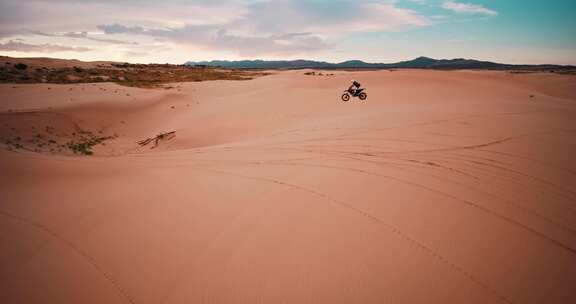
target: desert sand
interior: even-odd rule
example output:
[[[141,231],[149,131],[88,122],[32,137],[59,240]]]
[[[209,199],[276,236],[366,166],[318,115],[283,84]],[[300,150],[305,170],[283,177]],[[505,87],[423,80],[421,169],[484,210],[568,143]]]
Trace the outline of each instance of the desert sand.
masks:
[[[125,303],[137,304],[202,303],[576,303],[576,76],[539,73],[525,74],[479,71],[332,71],[333,76],[306,76],[304,71],[285,71],[247,81],[215,81],[175,84],[169,89],[137,89],[107,83],[64,85],[44,84],[0,85],[0,136],[34,136],[37,131],[71,132],[76,127],[115,137],[94,148],[94,156],[80,156],[58,151],[0,150],[0,296],[4,303]],[[369,100],[344,103],[339,97],[352,79],[357,79],[366,86]],[[139,146],[137,141],[175,130],[176,136],[153,145]]]

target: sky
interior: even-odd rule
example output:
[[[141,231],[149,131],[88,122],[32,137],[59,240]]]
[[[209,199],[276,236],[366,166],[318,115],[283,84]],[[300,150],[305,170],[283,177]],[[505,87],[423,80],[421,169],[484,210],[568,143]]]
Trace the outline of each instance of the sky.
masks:
[[[164,0],[0,0],[0,55],[16,57],[50,57],[76,59],[91,61],[104,60],[149,63],[183,63],[187,61],[260,59],[304,59],[338,62],[355,59],[371,62],[390,63],[425,56],[439,59],[468,58],[506,63],[531,64],[543,63],[576,65],[576,0],[383,0],[379,1],[365,0]]]

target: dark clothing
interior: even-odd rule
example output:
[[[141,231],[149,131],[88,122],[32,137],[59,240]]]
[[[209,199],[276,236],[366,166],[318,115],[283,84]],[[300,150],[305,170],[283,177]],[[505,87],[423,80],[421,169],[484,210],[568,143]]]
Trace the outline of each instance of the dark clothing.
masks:
[[[349,92],[355,96],[355,93],[360,89],[361,85],[359,82],[355,81],[353,81],[352,85],[349,87],[348,92]]]

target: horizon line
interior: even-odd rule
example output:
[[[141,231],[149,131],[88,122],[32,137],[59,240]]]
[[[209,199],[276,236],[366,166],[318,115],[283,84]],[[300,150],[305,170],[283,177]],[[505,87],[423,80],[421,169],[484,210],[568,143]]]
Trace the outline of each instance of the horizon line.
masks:
[[[180,63],[158,62],[148,62],[146,63],[134,61],[120,61],[100,59],[98,60],[91,60],[87,61],[74,58],[53,57],[45,56],[32,56],[16,57],[0,54],[1,57],[20,59],[46,59],[69,60],[74,60],[84,62],[113,62],[120,63],[143,64],[166,64],[185,65],[189,63],[223,61],[230,62],[253,61],[261,61],[266,62],[279,61],[283,62],[304,61],[332,64],[339,64],[354,61],[370,64],[394,64],[413,61],[417,59],[430,59],[439,61],[442,60],[468,60],[505,65],[526,66],[535,66],[546,65],[570,67],[576,67],[576,63],[565,64],[553,63],[506,63],[498,61],[494,61],[487,59],[479,59],[463,57],[448,57],[440,58],[436,57],[420,56],[393,62],[373,61],[367,61],[360,59],[349,59],[337,62],[333,61],[300,58],[296,59],[265,59],[261,58],[249,59],[221,59],[199,60],[200,61],[190,60]]]

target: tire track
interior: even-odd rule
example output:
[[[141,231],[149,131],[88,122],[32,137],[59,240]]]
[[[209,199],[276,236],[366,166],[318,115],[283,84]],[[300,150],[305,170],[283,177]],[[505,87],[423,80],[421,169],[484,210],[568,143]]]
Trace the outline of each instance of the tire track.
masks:
[[[420,164],[425,166],[429,166],[442,169],[456,173],[476,180],[480,180],[480,178],[467,172],[447,166],[442,165],[437,163],[438,162],[426,161],[417,160],[411,159],[407,159],[409,160],[403,160],[405,161],[413,163]]]
[[[366,174],[385,178],[396,181],[400,183],[423,189],[428,191],[460,202],[475,208],[518,227],[528,231],[545,240],[565,250],[574,255],[576,255],[576,249],[575,249],[540,232],[510,217],[498,213],[474,202],[454,196],[452,195],[427,186],[401,179],[391,176],[379,174],[364,170],[353,168],[318,165],[298,164],[303,166],[327,168],[355,171],[356,172],[362,172]],[[349,158],[360,161],[365,161],[373,163],[380,164],[379,162],[359,159],[355,158]]]
[[[480,149],[477,151],[480,151],[493,154],[503,155],[512,158],[527,160],[548,167],[555,169],[559,171],[564,171],[571,174],[576,176],[576,171],[568,168],[560,167],[556,166],[544,161],[528,157],[518,155],[499,151],[484,150]]]
[[[388,223],[380,218],[369,213],[346,202],[334,198],[324,193],[318,191],[294,184],[275,179],[251,176],[225,171],[204,168],[203,170],[220,174],[242,178],[256,180],[280,185],[319,197],[335,205],[345,208],[382,225],[403,240],[412,244],[416,247],[462,275],[494,296],[504,303],[514,304],[509,298],[499,293],[487,284],[483,282],[467,271],[460,266],[452,262],[437,252],[420,241],[408,235],[395,226]]]
[[[498,140],[480,144],[449,148],[434,149],[391,152],[357,152],[334,150],[322,150],[320,151],[312,149],[286,148],[270,148],[275,149],[282,149],[313,153],[331,153],[343,155],[355,155],[375,157],[382,155],[411,154],[415,154],[439,152],[451,152],[461,150],[474,150],[491,146],[527,136],[526,134],[513,137],[509,137]],[[569,190],[550,182],[534,176],[511,169],[497,166],[494,167],[514,173],[538,181],[563,192],[568,193],[572,195],[562,194],[561,195],[568,199],[573,201],[576,200],[576,192]],[[489,164],[480,163],[489,166]],[[484,149],[479,151],[485,151]]]
[[[542,110],[537,110],[535,111],[513,112],[477,114],[464,115],[450,118],[419,122],[403,125],[399,125],[383,128],[341,128],[337,127],[331,128],[301,128],[278,132],[262,138],[266,138],[277,137],[281,135],[295,132],[327,130],[362,130],[345,134],[341,134],[325,136],[298,141],[292,141],[276,143],[264,145],[253,145],[245,147],[232,147],[228,146],[218,147],[214,146],[210,147],[200,147],[207,150],[192,149],[195,151],[190,153],[199,154],[212,152],[229,151],[234,151],[239,148],[244,149],[251,149],[266,148],[272,145],[296,143],[314,141],[320,141],[325,139],[330,140],[347,140],[346,136],[351,136],[370,133],[387,131],[391,130],[400,129],[431,125],[442,123],[451,122],[469,118],[475,118],[491,116],[519,115],[546,112]],[[422,143],[426,145],[430,143]]]
[[[439,177],[435,175],[423,173],[418,171],[419,174],[424,174],[433,178],[454,184],[467,189],[487,195],[513,207],[529,215],[537,218],[571,234],[576,234],[576,229],[566,225],[521,204],[507,199],[490,192],[473,187],[448,179]],[[322,166],[320,165],[315,165],[296,163],[292,163],[293,160],[287,160],[285,161],[253,162],[248,162],[232,163],[236,165],[289,165],[312,166]],[[481,178],[467,173],[460,170],[456,170],[451,168],[433,163],[433,165],[429,164],[429,162],[413,160],[404,160],[406,161],[435,167],[455,172],[476,180],[481,181]],[[397,163],[387,162],[386,165],[397,166],[403,167],[402,170],[411,170],[416,173],[416,168],[422,168],[419,166],[417,167],[413,165]],[[326,166],[332,168],[346,169],[353,171],[357,169],[345,167],[334,167]],[[355,172],[369,173],[373,175],[376,174],[368,171],[364,171],[360,170]]]
[[[485,166],[478,164],[474,163],[474,161],[467,159],[467,155],[453,154],[459,157],[448,157],[448,155],[440,156],[427,156],[431,158],[438,160],[465,163],[471,168],[491,176],[493,177],[497,177],[513,184],[521,186],[525,186],[525,183],[512,176],[504,176],[498,172],[497,173],[493,172],[498,170],[490,170],[491,166]],[[573,205],[562,202],[555,202],[560,207],[565,208],[564,210],[572,213],[576,212]],[[570,201],[574,200],[567,195],[562,193],[547,191],[549,190],[538,190],[542,193],[546,193],[550,192],[554,195]],[[479,182],[483,179],[478,178]],[[470,155],[471,158],[475,157]]]
[[[336,138],[347,136],[376,132],[389,131],[389,130],[402,129],[425,126],[458,121],[464,119],[489,117],[498,116],[519,115],[540,113],[549,112],[545,110],[530,110],[532,111],[512,112],[493,113],[479,114],[471,114],[453,117],[452,118],[432,120],[428,121],[411,123],[412,124],[399,125],[383,128],[356,128],[356,130],[361,130],[363,131],[345,134],[335,135]],[[331,136],[324,136],[326,137],[315,138],[318,139],[322,139],[331,138]],[[346,128],[335,128],[338,129],[348,129]]]
[[[439,177],[434,175],[418,172],[419,174],[423,174],[429,176],[433,178],[447,182],[457,185],[461,187],[487,195],[505,204],[509,205],[530,216],[537,218],[570,234],[576,234],[576,229],[566,225],[563,223],[549,217],[523,205],[515,201],[507,199],[503,197],[496,194],[467,185],[448,179]],[[482,181],[482,179],[476,178],[478,181]],[[416,172],[415,170],[412,171]]]
[[[524,212],[556,226],[568,232],[572,233],[576,233],[576,229],[568,226],[562,223],[550,218],[519,203],[502,197],[496,194],[474,187],[469,186],[446,178],[442,178],[435,175],[418,172],[418,174],[423,174],[439,180],[451,183],[467,189],[475,191],[492,197],[502,202],[510,205],[515,207]],[[482,182],[482,179],[476,176],[469,174],[464,174],[478,181],[478,182]],[[407,168],[409,169],[403,168],[403,170],[408,170],[412,169],[412,171],[416,172],[413,167],[408,166],[403,164],[396,164],[399,166],[409,167]],[[438,166],[434,165],[434,167],[444,168],[444,169],[452,171],[449,167],[442,166]],[[421,163],[419,160],[415,163]],[[459,170],[455,172],[463,172]]]
[[[451,153],[453,154],[437,155],[427,155],[428,158],[443,161],[464,163],[470,167],[484,173],[498,177],[501,179],[516,185],[526,185],[518,180],[514,174],[510,174],[510,176],[503,177],[504,175],[494,171],[501,171],[497,168],[493,168],[485,163],[478,163],[470,158],[476,158],[484,160],[503,164],[504,165],[508,165],[504,163],[495,160],[471,155]],[[546,189],[546,187],[539,191],[545,194],[549,192],[554,195],[569,201],[575,201],[575,199],[570,196],[570,193],[562,193],[562,191],[567,189],[558,186],[562,189]],[[568,210],[566,211],[575,212],[574,205],[560,202],[556,202],[561,205]],[[531,180],[534,182],[539,182],[535,180]],[[547,184],[543,185],[547,187]],[[552,190],[558,190],[553,192]]]
[[[437,179],[452,183],[471,190],[488,195],[514,207],[525,213],[538,218],[563,230],[572,234],[576,234],[576,228],[573,228],[555,220],[549,217],[531,209],[531,208],[526,207],[520,203],[507,199],[493,193],[473,187],[462,184],[455,181],[443,178],[438,177],[433,175],[427,174],[427,175]],[[476,179],[480,182],[483,180],[470,174],[470,176]]]
[[[488,159],[477,156],[469,155],[463,157],[465,161],[479,165],[496,169],[518,175],[534,181],[548,186],[557,190],[559,195],[571,201],[576,201],[576,192],[562,187],[554,183],[536,176],[532,175],[519,171],[509,168],[497,165],[475,160],[466,159],[466,157],[487,160],[496,163],[500,163],[503,165],[508,165],[506,164],[492,159]]]
[[[53,230],[42,224],[4,211],[0,211],[0,214],[14,220],[28,225],[47,234],[67,247],[81,257],[93,267],[104,279],[110,283],[112,287],[116,290],[117,294],[127,302],[131,304],[135,304],[136,303],[132,297],[116,280],[113,276],[106,271],[103,267],[99,265],[95,259],[79,247],[70,241],[67,240]]]
[[[268,147],[264,146],[259,146],[251,147],[249,148],[256,149],[260,149],[265,148],[270,149],[307,152],[312,153],[334,153],[349,154],[369,156],[387,155],[408,154],[420,154],[425,153],[440,152],[475,149],[481,148],[503,143],[512,140],[525,136],[524,134],[519,136],[509,137],[485,143],[473,145],[463,146],[456,146],[437,149],[414,150],[402,151],[371,152],[356,152],[336,150],[318,150],[310,149],[309,146],[304,145],[300,147],[282,147],[272,146]],[[303,148],[308,148],[308,149],[301,149]]]
[[[550,185],[552,182],[542,179],[540,181],[538,177],[524,173],[523,174],[518,171],[514,171],[507,166],[514,166],[493,160],[470,155],[471,156],[459,155],[454,154],[453,156],[446,155],[442,160],[449,161],[458,162],[478,171],[484,172],[489,175],[501,177],[501,179],[517,185],[524,185],[528,182],[535,184],[542,190],[539,191],[550,193],[570,202],[575,201],[575,198],[571,197],[571,193],[564,190],[568,190],[561,186],[555,187]],[[501,163],[504,167],[497,165],[493,165],[490,163]],[[570,208],[572,205],[566,206]],[[440,156],[437,157],[441,160]]]
[[[562,229],[572,233],[574,229],[547,217],[537,212],[522,206],[517,203],[511,202],[507,200],[500,199],[510,205],[514,206],[522,211],[531,215],[539,218]],[[324,155],[336,155],[340,157],[346,157],[350,155],[360,155],[365,156],[376,157],[376,155],[369,153],[354,152],[342,151],[326,151],[308,150],[293,148],[282,148],[284,149],[302,151]],[[505,139],[500,140],[473,146],[473,147],[490,145],[498,143],[505,141]],[[266,162],[252,162],[252,164],[266,164]],[[476,177],[472,176],[468,174],[463,174],[476,179],[479,179]],[[487,194],[493,196],[495,195],[490,193],[484,192]],[[385,163],[389,165],[394,165],[394,163],[389,163]],[[352,159],[358,160],[356,157]],[[472,190],[478,191],[476,188]]]

